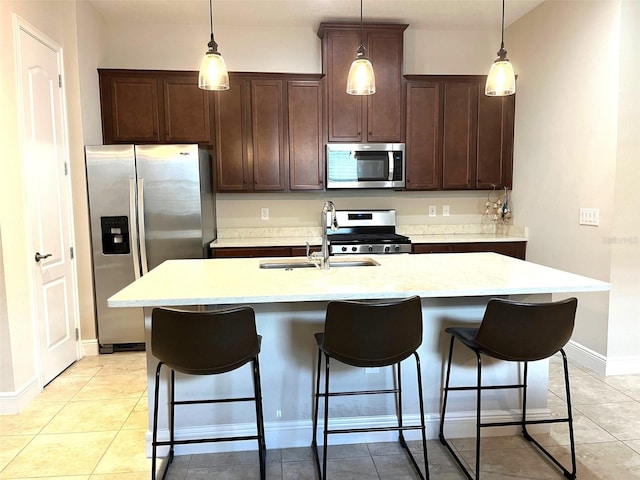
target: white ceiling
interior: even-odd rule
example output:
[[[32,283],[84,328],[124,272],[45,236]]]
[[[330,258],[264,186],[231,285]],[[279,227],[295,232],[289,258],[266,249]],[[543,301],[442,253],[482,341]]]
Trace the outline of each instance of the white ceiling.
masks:
[[[481,30],[500,27],[500,20],[502,4],[501,0],[363,0],[364,22],[382,22],[405,23],[415,28],[438,30]],[[315,30],[321,21],[359,21],[360,5],[357,0],[213,0],[214,25],[247,26],[311,27]],[[79,0],[90,2],[104,17],[107,22],[115,21],[150,22],[164,24],[209,24],[209,0]],[[545,0],[506,0],[505,22],[507,26],[543,2]]]

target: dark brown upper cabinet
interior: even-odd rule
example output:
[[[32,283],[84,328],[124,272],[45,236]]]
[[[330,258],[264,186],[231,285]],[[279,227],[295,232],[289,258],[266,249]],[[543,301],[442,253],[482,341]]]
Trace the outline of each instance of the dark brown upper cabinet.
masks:
[[[495,189],[512,188],[513,164],[514,125],[515,119],[515,95],[503,97],[489,97],[484,94],[484,82],[478,88],[478,123],[476,188],[481,189]]]
[[[368,55],[373,64],[376,81],[376,93],[368,96],[354,96],[346,94],[346,86],[348,73],[360,43],[360,23],[321,23],[317,34],[322,40],[323,72],[326,76],[327,100],[328,142],[401,142],[403,137],[402,66],[403,58],[403,33],[408,25],[392,24],[365,24],[363,30],[363,42],[367,49]]]
[[[322,189],[323,184],[322,153],[322,120],[323,116],[322,99],[322,79],[316,75],[258,74],[234,72],[230,74],[230,90],[214,93],[215,168],[217,190],[221,192],[248,192]]]
[[[442,188],[455,190],[470,189],[475,188],[475,172],[477,129],[477,85],[473,83],[455,82],[444,82],[444,94],[442,152]]]
[[[211,144],[211,129],[210,122],[212,103],[209,93],[197,87],[197,72],[132,70],[99,69],[103,138],[104,144],[127,143],[188,143]]]
[[[323,116],[324,84],[322,80],[316,79],[314,80],[291,80],[287,82],[288,145],[289,161],[289,190],[321,190],[324,186],[324,169]]]
[[[475,189],[512,188],[513,141],[515,106],[515,96],[501,97],[488,97],[484,95],[485,76],[440,76],[412,75],[406,77],[406,124],[407,190],[458,190]]]
[[[406,190],[437,190],[441,188],[442,182],[442,163],[440,134],[441,130],[441,91],[442,87],[439,82],[417,81],[408,81],[406,87],[406,143],[405,147],[406,163]]]

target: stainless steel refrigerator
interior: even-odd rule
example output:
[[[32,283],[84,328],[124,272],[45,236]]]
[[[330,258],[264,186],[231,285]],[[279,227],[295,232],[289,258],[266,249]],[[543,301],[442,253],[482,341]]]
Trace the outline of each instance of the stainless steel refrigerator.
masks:
[[[193,145],[106,145],[85,147],[85,154],[91,234],[95,307],[99,348],[102,354],[119,350],[144,348],[144,316],[142,308],[109,308],[106,301],[109,297],[167,259],[190,258],[204,258],[208,256],[210,242],[215,239],[215,198],[212,188],[211,155],[209,150]]]

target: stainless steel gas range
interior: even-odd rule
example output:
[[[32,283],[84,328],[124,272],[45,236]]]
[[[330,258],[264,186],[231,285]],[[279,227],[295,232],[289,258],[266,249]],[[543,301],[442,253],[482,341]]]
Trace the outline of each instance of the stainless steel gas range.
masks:
[[[353,254],[380,254],[411,253],[411,242],[409,238],[396,233],[396,210],[336,210],[336,217],[337,229],[327,228],[327,234],[330,245],[330,255]],[[329,218],[326,225],[331,225]]]

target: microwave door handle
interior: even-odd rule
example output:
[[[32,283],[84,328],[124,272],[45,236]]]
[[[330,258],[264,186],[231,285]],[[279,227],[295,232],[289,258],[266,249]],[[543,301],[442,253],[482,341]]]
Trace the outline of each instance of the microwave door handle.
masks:
[[[390,151],[388,152],[389,172],[388,181],[393,181],[394,175],[394,164],[393,153],[394,152]]]

